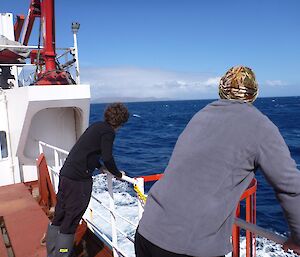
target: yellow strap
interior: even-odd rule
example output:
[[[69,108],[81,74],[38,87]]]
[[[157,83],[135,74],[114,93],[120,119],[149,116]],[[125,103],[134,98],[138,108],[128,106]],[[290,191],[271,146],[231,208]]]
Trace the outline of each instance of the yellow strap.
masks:
[[[60,247],[59,252],[63,253],[67,253],[69,251],[68,248],[61,248]]]
[[[135,186],[134,184],[134,190],[135,190],[137,194],[139,199],[141,200],[144,205],[145,205],[147,198],[147,196],[141,192],[141,191],[136,184]]]

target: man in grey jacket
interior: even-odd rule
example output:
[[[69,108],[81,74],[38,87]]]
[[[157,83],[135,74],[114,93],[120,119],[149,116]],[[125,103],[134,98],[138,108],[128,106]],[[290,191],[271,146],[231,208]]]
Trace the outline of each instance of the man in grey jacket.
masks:
[[[214,102],[208,105],[196,114],[188,124],[178,139],[163,178],[152,187],[149,193],[143,216],[136,234],[135,247],[137,257],[150,257],[195,256],[206,257],[223,256],[232,250],[230,239],[236,208],[241,195],[254,177],[256,169],[260,168],[267,180],[273,187],[287,219],[291,233],[291,237],[284,247],[300,252],[300,173],[277,127],[264,115],[251,104],[256,98],[258,90],[254,74],[250,68],[240,66],[231,68],[221,79],[219,89],[220,100]]]

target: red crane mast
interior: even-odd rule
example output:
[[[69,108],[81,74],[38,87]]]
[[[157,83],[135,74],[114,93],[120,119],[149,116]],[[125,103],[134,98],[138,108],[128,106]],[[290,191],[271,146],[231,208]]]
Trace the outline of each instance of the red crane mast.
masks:
[[[23,32],[21,42],[23,45],[27,45],[31,34],[35,19],[39,17],[41,22],[39,34],[40,32],[42,34],[43,44],[43,48],[36,50],[32,50],[30,54],[32,64],[35,64],[39,67],[37,75],[36,85],[49,85],[68,84],[72,84],[73,80],[69,73],[60,68],[56,61],[55,38],[55,9],[54,0],[31,0],[27,17],[26,18],[24,26],[23,25],[24,18],[22,16],[18,16],[14,27],[15,31],[16,40],[18,40],[23,26]]]

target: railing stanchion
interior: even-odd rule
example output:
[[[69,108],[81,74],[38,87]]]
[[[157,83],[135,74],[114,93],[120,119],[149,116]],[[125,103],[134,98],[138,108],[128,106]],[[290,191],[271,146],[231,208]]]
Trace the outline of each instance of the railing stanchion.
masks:
[[[240,257],[240,230],[239,226],[238,226],[234,224],[233,226],[232,237],[232,242],[233,246],[232,257]],[[239,217],[240,215],[240,204],[238,204],[238,206],[236,210],[236,217]]]
[[[91,208],[89,208],[90,212],[90,219],[93,224],[93,209]]]
[[[110,214],[111,218],[112,234],[113,252],[113,256],[116,257],[118,256],[118,254],[116,250],[117,246],[117,236],[116,223],[116,219],[114,214],[115,210],[114,200],[113,191],[113,184],[112,186],[113,181],[112,180],[113,176],[109,173],[107,173],[108,190],[110,198]]]
[[[40,154],[43,153],[43,147],[40,141],[39,142],[39,152]]]
[[[54,155],[55,171],[58,175],[60,171],[59,159],[59,155],[57,149],[54,149]],[[52,173],[52,182],[55,190],[58,191],[58,182],[53,173],[54,172],[50,172]]]
[[[142,178],[137,178],[137,185],[142,194],[144,194],[144,179]],[[144,209],[141,201],[138,201],[138,209],[139,213],[138,214],[139,220],[141,219]]]
[[[246,233],[246,257],[253,257],[251,256],[252,240],[252,234],[251,232],[247,230]],[[246,199],[246,222],[250,223],[252,222],[251,217],[252,213],[251,212],[251,200],[249,195]]]
[[[253,224],[256,224],[256,192],[255,192],[252,197],[253,209],[252,208],[253,214]],[[254,255],[252,256],[256,256],[256,236],[254,233],[253,244],[253,249]]]

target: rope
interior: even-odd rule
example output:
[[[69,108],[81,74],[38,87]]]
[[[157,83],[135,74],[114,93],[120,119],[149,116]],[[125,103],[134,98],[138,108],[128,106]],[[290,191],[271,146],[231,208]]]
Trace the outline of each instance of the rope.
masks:
[[[142,203],[144,205],[145,205],[147,198],[147,196],[141,192],[141,191],[135,183],[134,188],[135,192],[136,192],[138,197]]]

